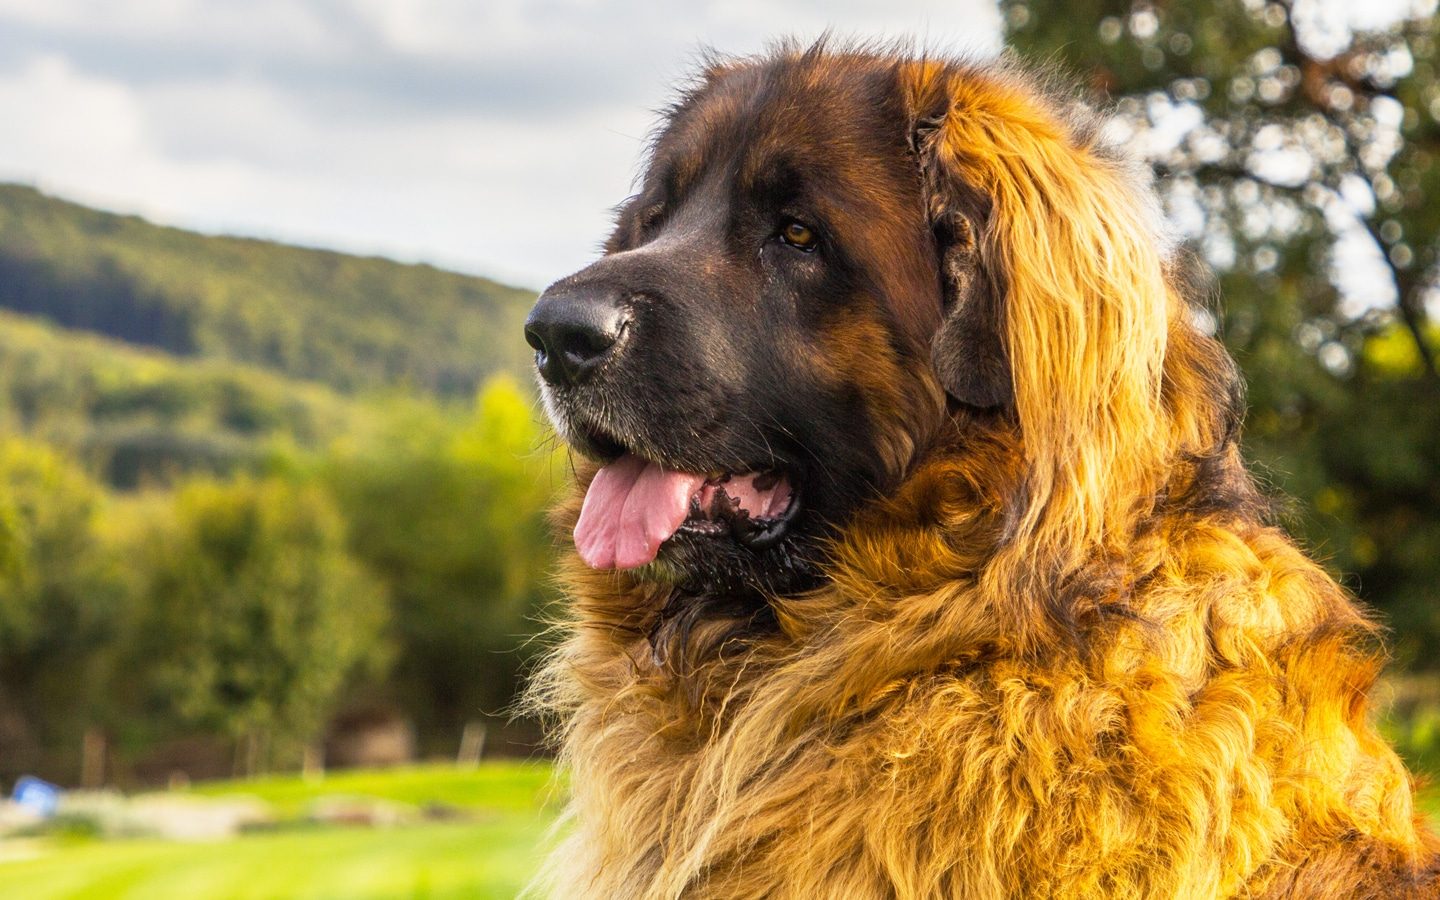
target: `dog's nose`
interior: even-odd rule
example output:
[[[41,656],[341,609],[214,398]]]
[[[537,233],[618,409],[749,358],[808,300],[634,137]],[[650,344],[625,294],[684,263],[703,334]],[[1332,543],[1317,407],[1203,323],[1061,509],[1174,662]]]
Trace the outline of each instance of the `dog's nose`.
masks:
[[[568,287],[548,290],[540,297],[528,318],[524,329],[527,342],[536,350],[536,363],[543,378],[552,385],[576,385],[590,375],[614,348],[630,320],[630,314],[611,292],[600,289]]]

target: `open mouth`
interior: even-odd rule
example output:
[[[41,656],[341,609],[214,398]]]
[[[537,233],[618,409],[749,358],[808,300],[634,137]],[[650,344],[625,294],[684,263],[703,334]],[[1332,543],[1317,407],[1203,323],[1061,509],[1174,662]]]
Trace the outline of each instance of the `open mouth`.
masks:
[[[786,473],[776,470],[695,473],[673,470],[626,451],[599,470],[588,489],[574,533],[576,547],[585,563],[594,568],[632,569],[652,562],[666,542],[679,533],[715,538],[729,537],[757,553],[775,545],[784,535],[799,511],[799,493]]]
[[[776,543],[798,511],[799,495],[786,474],[776,470],[740,474],[716,473],[691,497],[688,515],[678,530],[695,534],[728,535],[754,550],[764,550]]]

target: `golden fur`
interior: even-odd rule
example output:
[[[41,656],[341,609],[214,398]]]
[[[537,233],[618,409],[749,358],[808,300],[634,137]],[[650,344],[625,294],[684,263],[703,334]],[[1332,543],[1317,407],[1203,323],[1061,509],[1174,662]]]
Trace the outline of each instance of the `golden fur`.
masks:
[[[1382,661],[1374,625],[1351,597],[1264,518],[1236,449],[1232,365],[1218,343],[1192,326],[1177,258],[1160,237],[1149,183],[1096,138],[1096,130],[1007,67],[895,59],[911,110],[933,110],[918,147],[936,177],[983,192],[993,224],[975,239],[1004,297],[1003,334],[1014,386],[1013,416],[987,417],[945,406],[931,381],[896,418],[934,420],[923,439],[895,442],[905,476],[894,494],[863,509],[835,540],[822,589],[772,600],[779,628],[750,635],[727,621],[703,620],[656,649],[649,638],[666,589],[622,573],[588,571],[571,556],[562,573],[574,605],[565,640],[536,681],[535,702],[555,716],[572,786],[566,825],[539,888],[565,898],[1440,897],[1436,841],[1417,820],[1410,775],[1370,724],[1367,695]],[[568,529],[578,509],[579,492],[557,518]],[[940,190],[931,197],[937,216],[957,195]]]

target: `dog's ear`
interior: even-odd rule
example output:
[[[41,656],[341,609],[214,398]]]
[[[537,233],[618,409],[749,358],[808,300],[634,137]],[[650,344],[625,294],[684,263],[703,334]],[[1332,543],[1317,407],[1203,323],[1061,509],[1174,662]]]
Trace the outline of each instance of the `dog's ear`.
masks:
[[[933,226],[936,239],[945,314],[931,345],[932,363],[940,383],[951,397],[970,406],[988,408],[1007,406],[1013,401],[1010,367],[1000,330],[1001,314],[996,287],[990,274],[983,265],[974,227],[964,215],[955,212]]]
[[[1001,281],[999,268],[988,264],[980,237],[990,206],[982,195],[956,180],[938,155],[939,127],[945,118],[950,97],[942,93],[930,98],[935,108],[916,112],[911,122],[910,145],[919,165],[931,231],[935,242],[943,304],[943,320],[931,343],[932,365],[943,388],[956,401],[979,408],[1003,407],[1013,403],[1012,377],[1002,332]]]
[[[1054,547],[1092,547],[1107,534],[1122,532],[1136,496],[1148,496],[1167,470],[1173,449],[1163,375],[1171,312],[1178,302],[1168,279],[1162,218],[1144,169],[1104,143],[1098,124],[1051,100],[1021,73],[1003,66],[987,69],[920,61],[907,68],[904,83],[912,149],[935,231],[948,307],[934,347],[942,378],[958,400],[983,406],[1007,398],[1024,443],[1027,495],[1017,534],[1051,528]]]

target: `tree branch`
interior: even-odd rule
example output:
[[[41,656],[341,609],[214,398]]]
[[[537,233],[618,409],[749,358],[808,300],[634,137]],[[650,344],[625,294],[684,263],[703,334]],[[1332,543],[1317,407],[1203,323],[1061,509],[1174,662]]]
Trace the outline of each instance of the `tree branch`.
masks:
[[[1356,218],[1375,244],[1396,288],[1396,309],[1415,346],[1424,370],[1424,377],[1436,387],[1440,389],[1440,369],[1437,365],[1436,355],[1425,335],[1425,317],[1420,306],[1427,281],[1417,277],[1409,270],[1397,266],[1386,251],[1386,243],[1373,219],[1357,214]],[[1302,195],[1306,185],[1292,185],[1274,182],[1264,178],[1239,162],[1229,160],[1221,162],[1210,162],[1176,169],[1162,163],[1155,164],[1154,169],[1160,177],[1186,174],[1201,180],[1208,178],[1248,178],[1271,189],[1295,195]],[[1327,188],[1327,192],[1338,199],[1338,193],[1332,188]]]
[[[1397,299],[1396,305],[1402,321],[1409,332],[1423,365],[1427,379],[1440,389],[1440,371],[1437,367],[1435,355],[1424,333],[1424,314],[1420,308],[1425,281],[1415,277],[1409,269],[1403,269],[1395,265],[1386,251],[1386,244],[1374,222],[1369,218],[1357,216],[1378,249],[1391,271],[1396,285]]]

